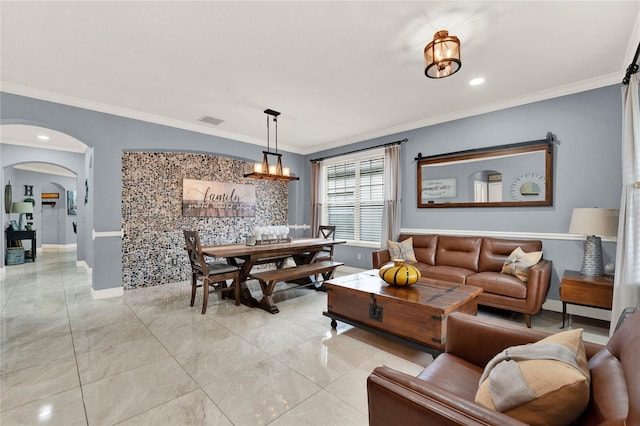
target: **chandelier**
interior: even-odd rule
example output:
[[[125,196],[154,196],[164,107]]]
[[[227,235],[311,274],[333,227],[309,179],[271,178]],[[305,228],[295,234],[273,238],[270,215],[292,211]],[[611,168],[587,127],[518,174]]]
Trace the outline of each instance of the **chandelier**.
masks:
[[[460,51],[460,40],[455,36],[450,36],[446,30],[442,30],[435,33],[432,41],[428,43],[424,50],[425,64],[425,76],[432,78],[443,78],[451,75],[455,73],[461,68]]]
[[[243,175],[246,177],[261,179],[281,181],[287,182],[295,180],[299,180],[299,177],[290,176],[290,169],[287,167],[283,167],[281,159],[282,154],[278,153],[277,142],[277,118],[281,113],[271,109],[266,109],[263,113],[267,114],[267,150],[263,152],[263,159],[261,163],[254,163],[253,172]],[[270,116],[275,124],[275,152],[271,152],[270,147]],[[276,161],[275,164],[269,164],[269,156],[275,157]]]

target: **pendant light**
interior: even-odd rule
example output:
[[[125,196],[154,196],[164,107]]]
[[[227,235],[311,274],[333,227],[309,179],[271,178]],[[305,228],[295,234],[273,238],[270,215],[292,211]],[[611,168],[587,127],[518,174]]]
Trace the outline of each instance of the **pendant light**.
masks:
[[[263,152],[263,158],[262,163],[255,163],[253,172],[243,175],[246,177],[261,179],[281,181],[287,182],[295,180],[299,180],[299,177],[294,177],[290,176],[290,169],[287,167],[283,167],[281,159],[282,154],[278,153],[277,142],[277,118],[281,113],[271,109],[267,109],[263,112],[267,115],[267,150]],[[275,124],[275,152],[271,152],[270,147],[270,117]],[[269,164],[269,156],[277,157],[275,164]]]
[[[461,68],[460,51],[460,40],[455,36],[449,35],[447,30],[442,30],[435,33],[432,41],[428,43],[424,50],[425,64],[425,76],[432,78],[443,78],[454,74]]]

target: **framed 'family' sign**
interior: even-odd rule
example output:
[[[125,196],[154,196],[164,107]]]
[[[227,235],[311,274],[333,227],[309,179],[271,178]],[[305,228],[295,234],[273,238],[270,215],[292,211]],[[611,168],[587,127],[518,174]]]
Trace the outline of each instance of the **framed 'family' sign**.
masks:
[[[254,185],[237,184],[220,182],[183,179],[183,216],[198,217],[254,217],[256,212],[256,198]]]

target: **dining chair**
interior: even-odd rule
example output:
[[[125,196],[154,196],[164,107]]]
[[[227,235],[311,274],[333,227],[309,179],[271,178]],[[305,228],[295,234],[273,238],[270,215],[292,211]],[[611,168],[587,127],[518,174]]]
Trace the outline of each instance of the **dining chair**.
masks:
[[[332,225],[320,225],[318,231],[318,238],[330,239],[335,240],[336,226]],[[334,245],[331,244],[323,247],[318,253],[315,260],[317,262],[327,260],[333,261]]]
[[[238,307],[240,293],[239,272],[238,267],[219,262],[215,262],[207,263],[204,257],[198,232],[184,230],[186,246],[192,270],[192,284],[191,301],[190,306],[194,305],[196,292],[196,288],[202,286],[203,288],[203,301],[202,314],[205,314],[208,306],[208,296],[210,291],[221,292],[223,299],[225,291],[234,291],[235,303]],[[227,286],[227,280],[233,280],[231,287]],[[202,284],[197,283],[202,280]]]

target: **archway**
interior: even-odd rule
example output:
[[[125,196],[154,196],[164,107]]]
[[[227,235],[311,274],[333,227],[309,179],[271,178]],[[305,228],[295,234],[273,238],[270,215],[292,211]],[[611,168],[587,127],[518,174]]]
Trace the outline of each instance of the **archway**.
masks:
[[[90,233],[92,226],[92,208],[89,202],[84,202],[89,189],[88,179],[91,174],[92,156],[92,149],[82,142],[64,133],[39,126],[16,124],[3,124],[1,128],[0,149],[2,150],[0,176],[4,186],[11,182],[14,201],[34,200],[34,212],[31,222],[38,235],[38,249],[44,244],[63,246],[76,245],[78,263],[92,266],[92,251]],[[5,229],[12,217],[10,213],[5,215]],[[75,206],[70,205],[76,199]],[[47,199],[43,194],[50,194]],[[4,213],[4,199],[2,209]]]

